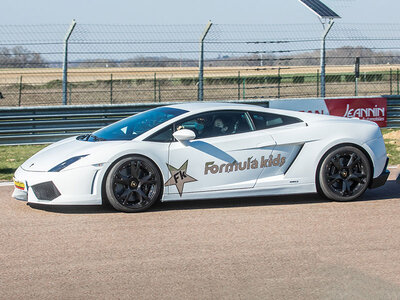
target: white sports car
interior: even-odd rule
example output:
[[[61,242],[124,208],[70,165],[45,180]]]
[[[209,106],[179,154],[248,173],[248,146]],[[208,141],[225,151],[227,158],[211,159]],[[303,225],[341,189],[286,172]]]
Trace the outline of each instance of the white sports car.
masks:
[[[385,184],[389,174],[387,168],[388,160],[384,143],[379,127],[373,122],[345,118],[271,109],[248,105],[217,103],[187,103],[156,108],[127,118],[89,134],[69,138],[50,145],[30,158],[17,169],[14,178],[14,197],[32,203],[56,205],[99,205],[107,201],[117,210],[128,212],[139,212],[147,209],[158,200],[165,201],[274,195],[318,192],[327,198],[338,201],[352,200],[362,195],[367,188],[374,188]]]

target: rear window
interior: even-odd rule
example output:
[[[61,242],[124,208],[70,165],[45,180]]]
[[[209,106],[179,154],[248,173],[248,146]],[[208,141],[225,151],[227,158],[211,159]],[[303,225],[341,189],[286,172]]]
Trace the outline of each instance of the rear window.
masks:
[[[271,113],[249,112],[250,115],[252,119],[256,130],[260,130],[283,126],[302,122],[302,120],[294,117],[287,116],[276,114]]]

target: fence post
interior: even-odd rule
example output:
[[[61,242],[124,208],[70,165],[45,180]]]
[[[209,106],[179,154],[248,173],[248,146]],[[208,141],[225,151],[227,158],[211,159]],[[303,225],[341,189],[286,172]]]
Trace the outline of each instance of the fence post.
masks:
[[[327,28],[326,28],[322,37],[321,46],[321,97],[325,97],[325,76],[326,56],[326,38],[328,34],[334,23],[335,22],[331,21],[330,22]]]
[[[68,67],[68,41],[76,25],[76,21],[72,19],[72,22],[66,35],[64,41],[64,53],[63,72],[63,79],[62,83],[63,89],[63,105],[67,105],[67,85],[68,81],[67,77]]]
[[[154,73],[154,102],[157,102],[157,80],[156,73]]]
[[[243,81],[243,100],[247,99],[246,98],[245,91],[245,83],[246,79],[244,76]]]
[[[281,74],[281,69],[282,68],[278,67],[278,99],[280,98],[281,92],[281,79],[280,72]]]
[[[22,87],[23,89],[22,81],[23,77],[21,74],[19,82],[19,93],[18,102],[18,106],[21,106],[22,92]]]
[[[238,71],[238,100],[240,100],[240,87],[241,83],[240,78],[240,71]]]
[[[161,102],[161,83],[159,80],[158,84],[158,88],[159,102]]]
[[[390,95],[392,95],[392,89],[393,91],[392,86],[392,68],[390,68]]]
[[[397,79],[397,95],[399,95],[399,90],[400,86],[399,79],[399,69],[397,69],[397,77],[396,75]]]
[[[68,84],[69,96],[69,103],[71,106],[72,102],[72,84]]]
[[[212,23],[210,20],[207,24],[205,29],[200,39],[200,50],[199,69],[199,76],[198,95],[198,101],[203,101],[203,79],[204,59],[204,40],[210,29],[212,25]]]
[[[319,96],[319,88],[320,86],[319,81],[320,77],[319,70],[317,70],[317,79],[316,77],[317,81],[316,79],[317,83],[317,99]]]
[[[358,79],[359,78],[355,77],[355,96],[358,96]]]
[[[355,62],[354,77],[355,75],[355,96],[358,96],[358,81],[360,74],[360,57],[356,57]]]
[[[110,77],[110,104],[114,103],[113,102],[113,75],[111,72]]]

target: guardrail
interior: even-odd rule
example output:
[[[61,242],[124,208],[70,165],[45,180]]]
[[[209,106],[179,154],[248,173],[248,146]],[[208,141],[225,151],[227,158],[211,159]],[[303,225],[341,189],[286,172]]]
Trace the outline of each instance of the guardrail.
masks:
[[[9,107],[0,109],[0,145],[42,144],[54,142],[64,138],[94,131],[128,116],[162,105],[174,104],[172,103],[154,103],[142,104],[125,104],[103,105],[77,106],[28,107]],[[394,96],[384,96],[387,100],[387,128],[393,128],[400,127],[400,95]],[[244,100],[242,101],[225,101],[228,102],[254,104],[269,107],[269,100]]]
[[[0,145],[42,144],[54,142],[64,138],[94,131],[98,129],[128,116],[153,108],[163,105],[173,104],[171,103],[165,103],[145,104],[140,104],[102,105],[80,106],[63,106],[41,107],[0,108]],[[250,101],[228,101],[226,102],[244,103],[268,106],[268,101],[264,100],[252,100]]]
[[[387,96],[382,96],[387,98],[387,127],[390,128],[399,128],[400,126],[400,95],[391,95]]]
[[[141,105],[112,105],[90,106],[64,106],[42,107],[12,108],[2,108],[0,111],[0,145],[33,144],[47,143],[54,142],[63,138],[84,133],[90,132],[128,116],[146,110],[155,106],[143,104]]]

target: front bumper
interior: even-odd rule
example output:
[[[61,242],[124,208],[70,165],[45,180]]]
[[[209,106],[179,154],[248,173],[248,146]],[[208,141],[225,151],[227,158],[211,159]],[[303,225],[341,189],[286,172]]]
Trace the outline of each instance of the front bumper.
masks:
[[[390,172],[387,168],[389,160],[389,158],[387,158],[386,163],[382,172],[378,177],[372,179],[369,188],[372,189],[377,188],[384,185],[386,182],[390,174]]]
[[[102,203],[101,194],[101,187],[102,169],[90,166],[57,172],[37,172],[27,171],[19,167],[15,173],[14,178],[15,188],[12,196],[19,200],[24,200],[33,203],[55,205],[98,205]]]

